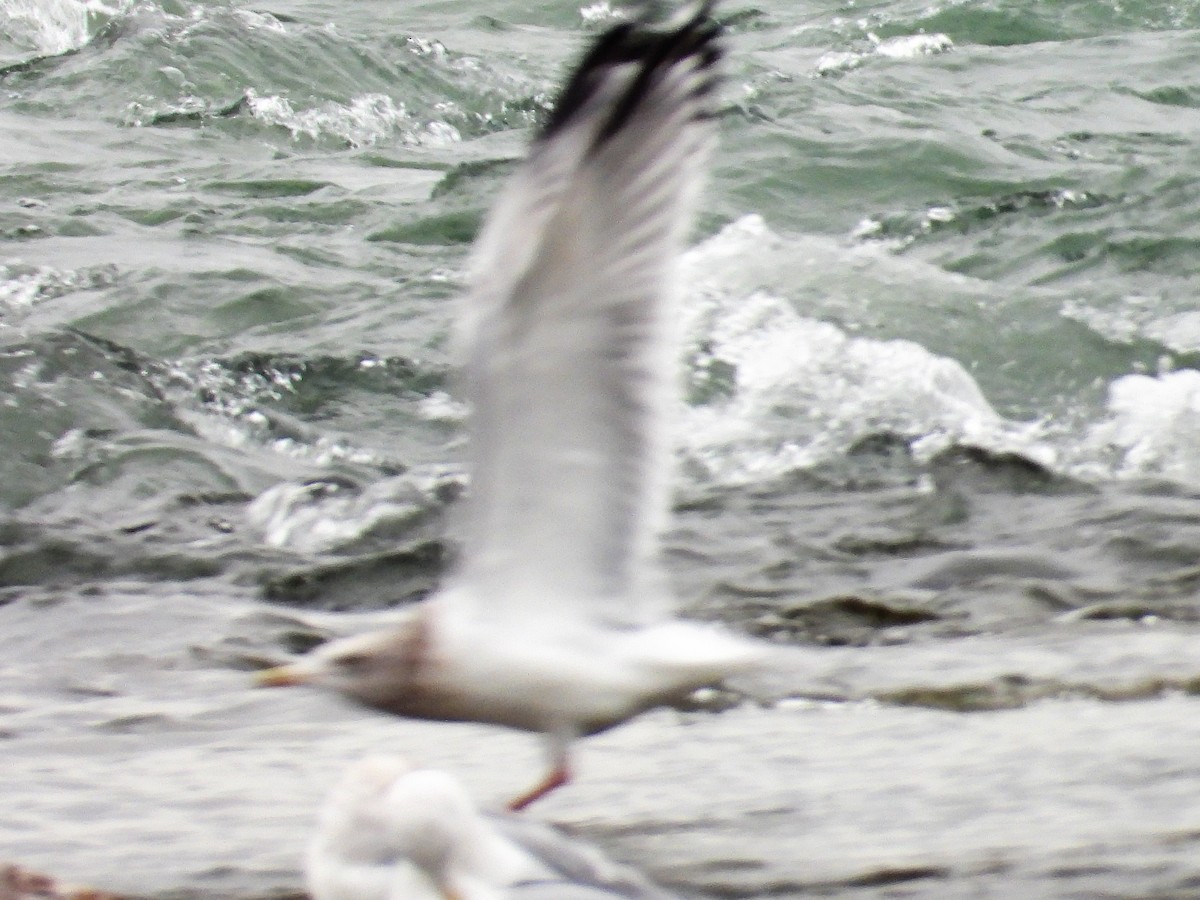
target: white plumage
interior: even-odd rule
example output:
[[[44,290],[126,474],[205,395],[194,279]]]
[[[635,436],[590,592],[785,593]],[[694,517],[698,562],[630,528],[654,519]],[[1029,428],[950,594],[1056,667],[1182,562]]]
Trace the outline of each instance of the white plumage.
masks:
[[[383,632],[333,642],[299,663],[263,674],[264,684],[322,684],[360,702],[401,715],[500,724],[546,735],[550,774],[511,805],[518,809],[569,779],[568,747],[576,737],[601,731],[653,706],[678,704],[692,692],[759,664],[764,645],[672,616],[673,600],[658,570],[658,533],[667,515],[672,414],[679,399],[679,262],[711,137],[720,30],[705,3],[680,25],[659,29],[643,22],[618,25],[597,40],[571,76],[547,125],[504,190],[476,243],[462,330],[468,353],[465,384],[472,404],[470,472],[462,559],[442,590]]]
[[[351,766],[325,802],[306,859],[306,882],[313,900],[531,900],[541,897],[562,900],[663,900],[666,896],[639,876],[547,828],[479,813],[458,783],[443,771],[413,767],[395,757],[370,757]]]

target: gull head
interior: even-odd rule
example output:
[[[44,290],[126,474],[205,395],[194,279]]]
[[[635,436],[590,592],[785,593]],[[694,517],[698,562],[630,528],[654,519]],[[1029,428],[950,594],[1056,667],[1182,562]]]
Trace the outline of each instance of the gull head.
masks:
[[[488,825],[459,783],[444,771],[412,767],[399,758],[369,757],[352,766],[326,800],[308,853],[307,870],[310,892],[316,900],[349,896],[372,900],[397,897],[448,900],[498,900],[512,880],[535,872],[537,867],[524,851],[502,838]]]
[[[412,689],[423,668],[426,655],[425,627],[420,617],[413,617],[392,628],[331,641],[295,662],[265,670],[257,674],[255,681],[259,687],[285,687],[305,685],[332,691],[368,706],[402,712],[406,694]]]
[[[435,882],[442,882],[455,857],[467,848],[477,826],[478,815],[462,787],[449,774],[436,770],[416,768],[403,759],[388,757],[369,757],[352,766],[329,797],[322,812],[318,830],[318,843],[348,859],[409,861],[427,873]]]

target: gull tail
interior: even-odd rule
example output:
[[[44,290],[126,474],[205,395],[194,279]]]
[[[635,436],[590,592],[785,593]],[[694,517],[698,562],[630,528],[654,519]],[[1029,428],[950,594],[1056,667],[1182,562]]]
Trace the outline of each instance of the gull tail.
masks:
[[[730,678],[757,672],[768,663],[770,646],[708,624],[676,620],[641,629],[627,639],[630,654],[641,658],[647,666],[694,688],[720,685]]]

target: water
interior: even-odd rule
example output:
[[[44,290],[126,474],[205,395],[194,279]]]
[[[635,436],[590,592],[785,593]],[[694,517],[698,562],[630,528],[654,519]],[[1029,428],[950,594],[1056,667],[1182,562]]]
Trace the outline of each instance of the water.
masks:
[[[1200,5],[1190,2],[764,2],[724,4],[731,49],[719,148],[686,268],[689,291],[679,474],[666,558],[686,609],[793,647],[772,708],[654,715],[582,745],[580,781],[536,809],[689,896],[1186,897],[1200,881],[1196,852],[1200,479],[1199,187]],[[297,888],[300,851],[320,797],[350,758],[388,746],[456,772],[485,803],[522,789],[540,764],[533,740],[488,729],[390,722],[311,696],[249,691],[247,671],[428,593],[452,552],[465,410],[456,392],[451,334],[468,244],[574,53],[620,11],[610,4],[233,2],[181,0],[0,0],[0,729],[4,762],[0,855],[103,887],[149,895],[253,897]]]

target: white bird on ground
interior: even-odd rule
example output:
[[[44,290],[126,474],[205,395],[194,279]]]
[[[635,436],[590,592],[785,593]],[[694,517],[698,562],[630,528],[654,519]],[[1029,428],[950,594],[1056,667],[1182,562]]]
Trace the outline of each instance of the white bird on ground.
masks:
[[[550,900],[666,900],[667,896],[633,872],[546,827],[501,816],[485,816],[475,808],[458,782],[442,771],[412,767],[395,757],[370,757],[352,766],[326,800],[306,858],[306,881],[313,900]]]
[[[618,24],[598,38],[571,75],[548,121],[491,212],[474,249],[472,283],[463,323],[467,344],[466,386],[472,406],[470,469],[462,558],[441,589],[383,631],[333,641],[297,662],[260,674],[263,685],[314,684],[369,706],[407,717],[497,724],[544,734],[550,766],[544,779],[509,805],[522,808],[570,779],[569,747],[576,738],[600,732],[651,708],[681,704],[695,691],[760,666],[767,646],[712,626],[674,618],[672,597],[658,569],[658,534],[667,517],[671,453],[670,426],[679,398],[679,262],[712,135],[720,30],[704,1],[683,22],[659,27],[643,21]]]

